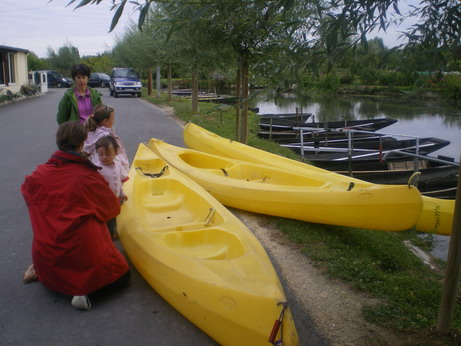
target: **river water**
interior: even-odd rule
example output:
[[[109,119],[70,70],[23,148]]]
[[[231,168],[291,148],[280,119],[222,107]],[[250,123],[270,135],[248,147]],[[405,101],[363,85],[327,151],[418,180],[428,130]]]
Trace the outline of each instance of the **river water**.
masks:
[[[297,102],[296,98],[287,95],[283,98],[271,99],[261,98],[254,103],[259,110],[259,114],[296,113],[296,108],[305,113],[310,113],[314,114],[308,121],[354,120],[387,117],[398,119],[396,123],[379,131],[400,135],[441,138],[452,142],[447,146],[437,151],[432,154],[452,157],[459,163],[461,152],[461,107],[445,103],[404,101],[392,102],[388,100],[378,100],[370,98],[333,98],[316,101],[309,101]]]
[[[310,121],[354,120],[387,117],[398,119],[396,123],[379,131],[381,132],[402,135],[425,137],[435,137],[451,141],[450,145],[433,152],[431,156],[443,155],[450,157],[459,163],[461,156],[461,107],[442,102],[430,101],[420,101],[400,100],[396,101],[388,100],[380,100],[372,98],[343,97],[318,100],[305,100],[301,102],[294,97],[288,94],[276,99],[259,96],[255,102],[255,107],[259,108],[259,114],[296,113],[296,108],[300,112],[313,114]],[[435,257],[446,260],[448,252],[450,237],[433,235],[435,246],[431,253]]]

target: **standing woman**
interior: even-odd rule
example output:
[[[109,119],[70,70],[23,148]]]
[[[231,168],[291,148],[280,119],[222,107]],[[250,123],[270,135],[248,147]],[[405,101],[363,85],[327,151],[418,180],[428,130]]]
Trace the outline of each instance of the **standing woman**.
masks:
[[[88,117],[93,113],[93,108],[98,104],[102,103],[101,98],[102,94],[95,89],[91,88],[87,85],[91,72],[89,67],[84,64],[77,64],[72,67],[71,72],[72,78],[74,81],[74,87],[67,90],[61,100],[58,107],[57,120],[59,125],[67,121],[78,121],[83,124]]]

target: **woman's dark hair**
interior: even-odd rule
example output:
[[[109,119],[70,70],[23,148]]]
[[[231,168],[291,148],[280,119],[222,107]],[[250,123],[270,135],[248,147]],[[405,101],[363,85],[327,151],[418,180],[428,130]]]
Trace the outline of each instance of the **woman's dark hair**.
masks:
[[[119,145],[115,138],[113,136],[107,135],[109,136],[104,136],[98,139],[95,144],[95,148],[96,150],[101,147],[106,148],[104,149],[109,150],[109,146],[110,148],[111,144],[114,149],[115,153],[118,153],[119,147]]]
[[[71,67],[71,75],[73,80],[75,80],[75,77],[79,74],[83,76],[88,76],[86,77],[90,78],[91,71],[89,67],[85,64],[78,64]]]
[[[87,130],[85,126],[77,121],[69,121],[60,125],[57,131],[56,138],[56,143],[59,149],[63,151],[77,151],[85,141],[87,137]]]
[[[110,106],[102,104],[98,104],[94,107],[93,114],[87,118],[85,122],[85,126],[87,127],[88,131],[95,131],[98,125],[99,127],[101,123],[104,119],[109,119],[112,113],[115,112],[114,108]]]

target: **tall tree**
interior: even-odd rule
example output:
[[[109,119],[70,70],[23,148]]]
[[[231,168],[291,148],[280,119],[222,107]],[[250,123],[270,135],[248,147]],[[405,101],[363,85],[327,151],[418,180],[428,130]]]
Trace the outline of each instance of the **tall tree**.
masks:
[[[60,47],[57,52],[52,48],[48,46],[47,53],[47,58],[50,68],[58,71],[66,75],[70,74],[71,67],[76,64],[80,63],[80,55],[78,49],[70,43],[66,43],[65,45]]]
[[[82,57],[82,63],[84,63],[88,65],[93,72],[102,72],[108,74],[110,74],[112,67],[113,69],[114,63],[110,53],[108,52],[104,52],[106,53],[99,54],[95,56],[86,56]]]
[[[48,62],[44,59],[38,57],[34,52],[31,52],[27,55],[28,69],[32,71],[40,70],[44,70],[48,69]]]

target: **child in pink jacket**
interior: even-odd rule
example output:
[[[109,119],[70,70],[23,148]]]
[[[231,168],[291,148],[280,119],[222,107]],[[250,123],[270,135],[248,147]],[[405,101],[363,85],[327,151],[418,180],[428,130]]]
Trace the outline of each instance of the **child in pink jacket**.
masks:
[[[115,138],[119,147],[115,160],[121,164],[123,174],[127,177],[129,170],[129,162],[124,145],[119,137],[117,136],[113,127],[115,120],[115,111],[113,107],[103,104],[99,104],[94,107],[93,114],[87,118],[85,125],[88,130],[88,136],[84,145],[83,152],[88,153],[90,159],[96,166],[100,166],[98,155],[96,153],[95,143],[102,137],[107,136],[111,136]]]

